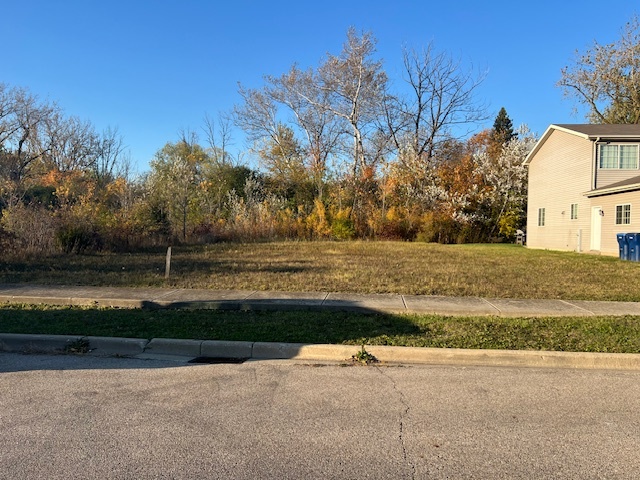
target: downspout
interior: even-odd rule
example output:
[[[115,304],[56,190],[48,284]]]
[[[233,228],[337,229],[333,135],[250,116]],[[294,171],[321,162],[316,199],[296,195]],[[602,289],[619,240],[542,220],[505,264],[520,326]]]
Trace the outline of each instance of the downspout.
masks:
[[[591,190],[596,189],[597,181],[597,171],[598,171],[597,167],[598,163],[597,152],[597,146],[601,139],[601,137],[597,137],[593,143],[592,162],[592,181]]]
[[[592,174],[593,182],[592,189],[596,190],[598,182],[598,166],[599,162],[598,153],[598,145],[602,138],[598,136],[594,143],[594,151],[593,158],[594,160],[592,165],[593,171],[593,176]],[[593,204],[590,198],[589,206],[590,205],[589,211],[590,215],[589,217],[590,245],[591,250],[591,244],[593,237],[593,227],[591,217]],[[599,238],[598,243],[600,244],[603,238]],[[602,233],[600,231],[600,237],[602,237]],[[600,210],[600,214],[602,214],[602,210]],[[601,250],[601,245],[599,249]]]

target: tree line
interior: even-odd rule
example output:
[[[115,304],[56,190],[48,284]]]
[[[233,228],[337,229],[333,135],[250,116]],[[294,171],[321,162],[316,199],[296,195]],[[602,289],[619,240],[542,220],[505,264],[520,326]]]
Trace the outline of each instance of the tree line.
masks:
[[[132,179],[124,139],[115,128],[98,133],[91,123],[68,115],[57,104],[40,100],[26,88],[0,85],[0,248],[6,252],[26,253],[77,252],[88,250],[128,250],[147,246],[232,240],[295,239],[394,239],[454,243],[510,240],[526,223],[526,171],[521,164],[537,139],[525,126],[515,129],[504,107],[496,116],[492,128],[477,132],[478,123],[487,120],[487,109],[475,97],[484,76],[430,45],[420,50],[405,49],[402,56],[403,73],[400,79],[390,79],[376,53],[376,40],[371,32],[358,33],[351,28],[339,54],[327,54],[316,67],[304,69],[295,64],[280,76],[265,76],[259,89],[239,85],[239,102],[230,114],[204,118],[202,133],[184,132],[158,150],[147,173]],[[639,108],[634,102],[639,85],[629,64],[640,57],[616,55],[618,64],[601,66],[600,55],[638,47],[638,22],[628,25],[619,43],[603,47],[597,45],[562,71],[559,85],[589,108],[589,118],[604,122],[631,122]],[[230,152],[232,126],[242,128],[249,142],[246,152],[258,160],[260,168],[252,168]],[[617,77],[618,93],[607,100],[604,92],[611,92]],[[600,80],[602,88],[589,91],[581,85],[594,86]]]

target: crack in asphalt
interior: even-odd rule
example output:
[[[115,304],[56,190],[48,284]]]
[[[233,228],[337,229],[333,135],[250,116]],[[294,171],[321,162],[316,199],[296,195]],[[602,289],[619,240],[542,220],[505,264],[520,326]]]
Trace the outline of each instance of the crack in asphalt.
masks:
[[[397,393],[401,404],[405,408],[400,412],[399,419],[399,437],[404,463],[409,466],[411,473],[411,479],[415,480],[416,469],[414,464],[409,460],[407,452],[405,437],[405,419],[408,415],[410,408],[409,402],[408,404],[403,393],[398,387],[396,381],[389,375],[385,372],[383,368],[376,366],[377,371],[391,382],[393,390]]]

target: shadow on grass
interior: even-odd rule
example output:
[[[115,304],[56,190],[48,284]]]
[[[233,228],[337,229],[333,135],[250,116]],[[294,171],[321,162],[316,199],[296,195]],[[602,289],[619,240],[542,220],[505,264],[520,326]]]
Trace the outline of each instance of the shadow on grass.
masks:
[[[165,255],[142,253],[144,254],[125,254],[59,255],[24,261],[3,261],[0,265],[0,283],[27,283],[81,285],[130,286],[143,284],[163,285],[166,259]],[[250,260],[246,261],[211,259],[203,260],[184,257],[173,257],[171,265],[171,276],[173,282],[200,280],[205,281],[211,275],[254,275],[258,274],[272,275],[308,273],[317,275],[323,273],[327,269],[305,261],[287,261],[265,264],[261,264]]]
[[[147,301],[144,309],[111,309],[68,307],[49,307],[6,305],[0,309],[0,332],[13,334],[56,335],[83,337],[114,337],[134,339],[184,339],[260,343],[286,343],[288,348],[280,350],[281,358],[293,358],[299,351],[298,345],[321,344],[340,344],[353,345],[353,354],[371,339],[389,339],[389,344],[393,344],[393,339],[409,336],[418,336],[424,333],[419,326],[400,315],[384,314],[355,305],[329,309],[297,304],[287,305],[284,299],[277,305],[268,300],[253,300],[250,310],[244,310],[245,305],[235,302],[178,302],[166,306]],[[136,362],[134,366],[124,368],[145,368],[145,362]],[[82,363],[74,360],[70,363],[82,368]],[[7,350],[0,338],[0,350]],[[86,367],[91,368],[119,368],[116,363],[113,367]],[[39,353],[33,347],[29,353]],[[61,348],[57,353],[65,353]],[[92,359],[89,364],[97,364]],[[47,368],[43,363],[39,368]]]

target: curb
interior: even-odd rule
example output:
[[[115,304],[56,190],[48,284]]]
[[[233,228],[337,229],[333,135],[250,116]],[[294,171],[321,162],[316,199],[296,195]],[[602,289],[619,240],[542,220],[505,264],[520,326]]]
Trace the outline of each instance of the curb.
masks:
[[[130,338],[102,337],[86,337],[74,335],[37,335],[0,333],[0,352],[65,354],[71,353],[98,356],[113,356],[149,358],[149,354],[183,360],[200,357],[234,359],[275,360],[280,359],[340,362],[348,361],[361,347],[353,345],[305,344],[204,340],[167,339],[159,338],[150,340]],[[640,354],[573,352],[456,349],[365,345],[365,349],[382,364],[416,364],[431,365],[520,367],[623,370],[630,371],[640,371]]]

